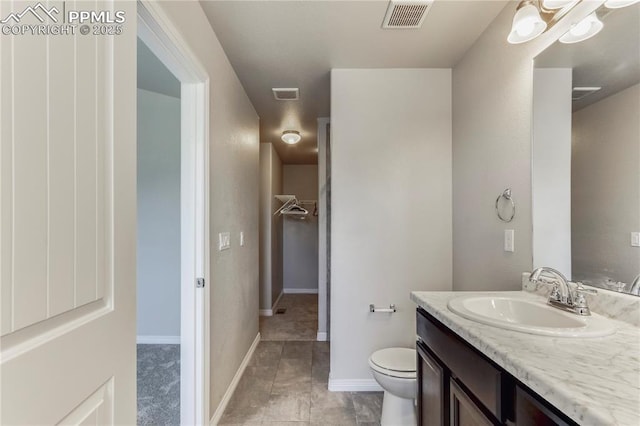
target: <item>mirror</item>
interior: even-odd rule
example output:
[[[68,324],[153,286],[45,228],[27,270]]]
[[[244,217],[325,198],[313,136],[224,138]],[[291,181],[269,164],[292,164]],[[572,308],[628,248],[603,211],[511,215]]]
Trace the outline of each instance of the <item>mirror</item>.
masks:
[[[595,11],[605,27],[591,39],[573,44],[564,44],[558,41],[534,59],[532,142],[533,267],[553,266],[572,280],[615,291],[629,292],[640,271],[640,4],[620,9],[607,9],[604,5]]]

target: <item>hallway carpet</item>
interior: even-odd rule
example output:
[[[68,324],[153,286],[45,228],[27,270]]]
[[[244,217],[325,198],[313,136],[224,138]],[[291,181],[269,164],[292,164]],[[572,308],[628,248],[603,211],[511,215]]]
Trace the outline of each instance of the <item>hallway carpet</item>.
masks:
[[[329,342],[288,341],[261,341],[256,350],[219,424],[224,425],[269,425],[273,426],[285,424],[295,425],[379,425],[383,392],[331,392],[327,390],[329,367]]]
[[[137,425],[174,426],[180,424],[180,344],[137,344]]]
[[[286,309],[285,314],[275,314],[269,317],[264,316],[260,316],[259,321],[260,326],[261,340],[266,341],[315,341],[317,337],[318,321],[318,294],[284,294],[278,303],[275,310],[282,309]]]

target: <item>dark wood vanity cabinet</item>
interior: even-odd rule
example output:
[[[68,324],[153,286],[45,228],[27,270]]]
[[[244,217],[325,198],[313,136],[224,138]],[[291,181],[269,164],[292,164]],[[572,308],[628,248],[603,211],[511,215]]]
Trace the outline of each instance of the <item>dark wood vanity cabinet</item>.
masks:
[[[445,368],[429,354],[422,344],[418,343],[417,347],[418,357],[417,374],[419,382],[418,410],[419,424],[424,425],[445,425],[447,419],[445,401],[446,401],[445,394],[448,390],[445,374]]]
[[[534,393],[512,376],[422,309],[418,307],[417,314],[417,357],[418,392],[417,396],[418,414],[418,424],[422,426],[473,426],[512,425],[521,426],[572,425],[576,424]]]

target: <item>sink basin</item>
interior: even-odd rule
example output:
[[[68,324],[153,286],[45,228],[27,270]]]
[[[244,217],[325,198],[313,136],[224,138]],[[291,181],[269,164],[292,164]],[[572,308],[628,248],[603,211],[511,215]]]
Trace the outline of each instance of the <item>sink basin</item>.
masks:
[[[562,337],[598,337],[613,334],[615,330],[610,321],[603,317],[596,314],[589,316],[581,316],[552,307],[541,301],[515,297],[490,295],[484,296],[475,295],[458,297],[449,301],[448,306],[449,310],[465,318],[481,323],[497,327],[531,334]]]

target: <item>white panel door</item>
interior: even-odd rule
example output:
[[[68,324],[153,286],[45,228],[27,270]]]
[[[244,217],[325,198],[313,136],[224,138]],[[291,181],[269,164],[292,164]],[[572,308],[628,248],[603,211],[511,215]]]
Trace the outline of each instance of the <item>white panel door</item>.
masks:
[[[0,132],[0,276],[1,280],[0,307],[0,425],[81,425],[136,424],[135,355],[135,228],[136,2],[90,1],[4,1],[0,1]],[[99,12],[94,18],[109,20],[117,9],[127,19],[118,30],[111,24],[104,25],[88,22],[82,32],[80,23],[68,20],[72,11]]]

